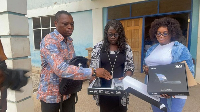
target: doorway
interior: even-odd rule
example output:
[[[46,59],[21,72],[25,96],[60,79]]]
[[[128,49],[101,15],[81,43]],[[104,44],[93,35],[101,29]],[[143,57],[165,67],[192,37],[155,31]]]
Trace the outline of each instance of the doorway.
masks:
[[[127,39],[127,41],[131,48],[133,53],[133,59],[135,68],[134,69],[135,72],[140,72],[141,70],[141,59],[142,43],[142,30],[143,18],[139,18],[135,19],[125,20],[120,21],[122,24],[124,28],[126,37]]]
[[[181,14],[165,15],[161,16],[147,17],[145,17],[145,29],[144,34],[142,34],[142,27],[144,23],[143,22],[143,18],[132,19],[126,20],[122,20],[120,21],[122,24],[124,28],[127,41],[131,48],[133,53],[133,57],[135,69],[134,71],[137,72],[143,72],[141,71],[142,65],[142,63],[141,63],[145,56],[145,54],[148,48],[152,46],[154,43],[154,42],[150,40],[149,34],[149,30],[152,22],[156,19],[158,19],[164,17],[170,17],[176,19],[180,24],[181,29],[184,37],[179,40],[178,41],[186,46],[188,46],[188,41],[190,18],[189,19],[190,15],[189,13],[183,13]],[[144,35],[144,40],[142,40],[142,35]],[[141,44],[144,43],[143,45]]]
[[[182,31],[183,37],[178,40],[178,41],[186,46],[188,46],[188,42],[189,28],[190,21],[189,20],[190,14],[186,13],[182,13],[184,14],[178,14],[168,15],[162,16],[146,17],[145,20],[145,29],[144,40],[143,53],[145,54],[148,48],[154,44],[154,42],[150,40],[149,34],[149,30],[151,26],[151,23],[156,19],[162,18],[165,17],[170,17],[176,19],[180,24],[181,29]]]

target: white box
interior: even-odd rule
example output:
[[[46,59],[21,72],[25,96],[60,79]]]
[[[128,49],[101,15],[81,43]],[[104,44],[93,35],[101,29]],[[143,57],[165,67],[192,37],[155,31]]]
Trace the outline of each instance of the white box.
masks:
[[[100,95],[115,96],[124,96],[125,94],[125,92],[123,88],[123,84],[121,80],[121,83],[117,83],[117,84],[115,83],[119,81],[116,81],[118,80],[112,79],[112,82],[111,87],[106,88],[102,87],[94,87],[94,86],[96,82],[96,80],[93,81],[88,88],[88,94],[91,95]],[[118,79],[117,77],[116,79]]]
[[[141,99],[153,105],[166,112],[167,112],[167,109],[165,105],[159,102],[160,100],[160,98],[153,97],[153,96],[148,94],[147,91],[147,85],[135,79],[130,77],[131,76],[127,76],[123,79],[124,89],[125,91],[132,94]]]

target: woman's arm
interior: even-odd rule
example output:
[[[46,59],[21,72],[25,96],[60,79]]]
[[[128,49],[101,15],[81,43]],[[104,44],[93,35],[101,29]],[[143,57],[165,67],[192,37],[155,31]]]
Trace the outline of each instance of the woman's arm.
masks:
[[[125,73],[124,71],[124,76],[129,75],[127,76],[132,76],[134,71],[134,64],[133,59],[133,55],[131,47],[127,44],[126,46],[127,48],[125,56],[126,55],[125,67],[124,69]]]
[[[91,55],[91,59],[90,68],[99,68],[100,57],[99,59],[100,55],[101,47],[103,43],[102,41],[98,43],[93,47],[93,49]]]

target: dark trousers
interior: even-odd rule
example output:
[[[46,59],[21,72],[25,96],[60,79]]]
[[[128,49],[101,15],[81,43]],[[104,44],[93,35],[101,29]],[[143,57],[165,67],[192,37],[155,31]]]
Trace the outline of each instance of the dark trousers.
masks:
[[[100,112],[127,112],[127,106],[125,106],[121,105],[121,97],[117,96],[109,96],[99,95]]]
[[[62,107],[63,112],[75,112],[75,94],[72,94],[70,98],[64,101],[63,100]],[[41,100],[41,108],[42,112],[59,112],[60,107],[60,103],[47,103]]]
[[[7,108],[7,88],[3,87],[1,89],[1,93],[0,106],[0,112],[6,112]]]

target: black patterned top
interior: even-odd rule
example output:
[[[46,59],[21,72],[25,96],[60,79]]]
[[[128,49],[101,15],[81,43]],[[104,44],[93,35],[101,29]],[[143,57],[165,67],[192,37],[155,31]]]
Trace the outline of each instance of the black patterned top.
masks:
[[[100,54],[103,43],[103,41],[98,42],[100,43],[96,43],[98,44],[94,46],[93,49],[91,56],[91,62],[90,67],[93,68],[99,68],[100,62]],[[133,58],[133,54],[131,48],[127,43],[126,45],[126,49],[127,47],[126,52],[126,57],[125,61],[124,74],[126,71],[130,71],[134,72],[134,67]]]
[[[101,52],[100,55],[100,67],[105,69],[110,72],[111,75],[112,73],[111,74],[112,68],[110,64],[111,61],[112,66],[114,62],[115,62],[113,70],[113,78],[120,78],[124,76],[124,75],[123,71],[124,73],[125,59],[125,53],[120,52],[118,53],[113,51],[112,53],[109,53],[110,60],[109,61],[108,55],[109,54],[105,52]],[[99,78],[101,79],[101,87],[110,87],[112,82],[112,80],[107,80],[103,78]],[[116,58],[116,63],[115,61]],[[116,56],[117,54],[117,58]]]
[[[100,68],[101,66],[100,67],[101,62],[100,58],[101,54],[101,50],[103,43],[103,41],[100,41],[100,42],[96,44],[93,48],[93,50],[91,56],[91,62],[90,67],[93,68]],[[123,76],[124,76],[126,71],[130,71],[134,72],[133,54],[131,48],[128,44],[126,44],[126,48],[125,59],[124,63]],[[125,100],[129,97],[126,95],[125,94],[122,98],[122,102],[121,100],[122,105],[127,104],[129,103],[127,101],[129,100]],[[96,101],[96,104],[99,105],[99,96],[97,95],[93,95],[93,97]],[[101,86],[100,82],[101,81],[97,79],[96,82],[97,82],[96,87],[98,86],[99,87]]]

